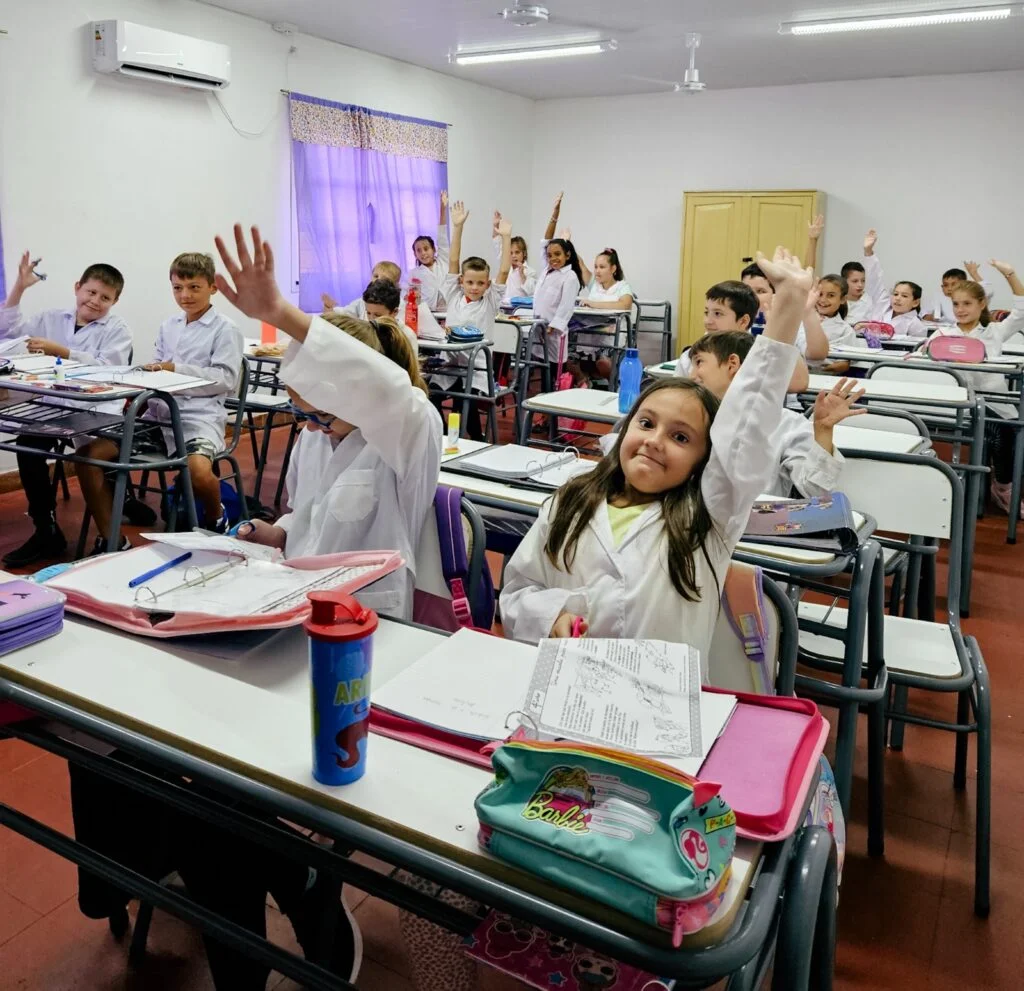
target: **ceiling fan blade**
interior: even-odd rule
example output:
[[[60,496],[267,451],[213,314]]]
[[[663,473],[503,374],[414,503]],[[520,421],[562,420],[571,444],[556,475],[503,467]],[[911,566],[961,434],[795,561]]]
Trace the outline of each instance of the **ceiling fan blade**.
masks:
[[[680,82],[631,74],[621,74],[623,78],[649,83],[669,88],[678,91],[681,87]]]

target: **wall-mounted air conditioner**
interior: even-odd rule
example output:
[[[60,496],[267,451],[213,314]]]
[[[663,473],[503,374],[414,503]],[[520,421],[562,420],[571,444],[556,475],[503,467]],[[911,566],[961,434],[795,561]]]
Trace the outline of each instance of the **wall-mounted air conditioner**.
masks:
[[[207,90],[224,89],[230,82],[230,48],[224,45],[120,20],[104,20],[92,22],[92,64],[97,72],[117,74]]]

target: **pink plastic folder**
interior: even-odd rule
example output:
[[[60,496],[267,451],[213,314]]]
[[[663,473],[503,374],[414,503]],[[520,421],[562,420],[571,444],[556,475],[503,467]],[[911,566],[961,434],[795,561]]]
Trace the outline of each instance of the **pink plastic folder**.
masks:
[[[720,782],[722,796],[736,812],[738,834],[748,838],[768,841],[781,839],[793,832],[801,820],[807,790],[814,775],[828,734],[828,724],[812,701],[802,699],[737,693],[738,703],[729,722],[700,769],[699,778]]]

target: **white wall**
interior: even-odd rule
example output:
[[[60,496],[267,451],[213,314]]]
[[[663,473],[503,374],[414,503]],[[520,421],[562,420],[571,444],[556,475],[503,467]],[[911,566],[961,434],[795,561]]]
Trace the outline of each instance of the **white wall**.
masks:
[[[213,234],[229,232],[231,222],[258,223],[276,245],[284,279],[290,272],[288,141],[284,89],[450,123],[449,184],[471,209],[465,248],[490,256],[490,215],[495,206],[524,221],[529,215],[532,101],[309,37],[283,38],[262,22],[186,0],[115,0],[89,7],[75,0],[34,0],[3,5],[0,24],[10,32],[0,43],[0,205],[8,285],[14,279],[18,255],[25,247],[42,256],[49,279],[26,297],[27,309],[67,305],[74,282],[87,263],[105,259],[123,270],[127,285],[118,309],[134,329],[137,357],[148,357],[160,321],[174,310],[166,275],[169,262],[180,250],[213,250]],[[126,19],[226,43],[232,48],[233,82],[222,98],[238,127],[262,135],[248,140],[231,129],[211,95],[149,83],[98,76],[89,68],[87,23],[94,17]],[[523,157],[523,182],[504,181],[501,171],[509,132]],[[290,42],[299,48],[285,66]]]
[[[1024,268],[1024,198],[1020,193],[1024,134],[1019,125],[1024,71],[941,77],[890,79],[704,93],[699,96],[666,94],[594,100],[538,102],[534,135],[534,229],[545,223],[552,197],[564,187],[563,219],[571,225],[576,246],[589,257],[608,244],[618,249],[631,284],[644,296],[678,300],[683,193],[698,190],[816,188],[827,193],[827,224],[821,259],[828,270],[860,255],[864,230],[875,225],[881,234],[878,249],[887,279],[907,278],[921,283],[929,294],[945,269],[964,260],[1005,256]],[[1009,301],[1005,283],[995,270],[987,269],[997,286],[997,304]]]

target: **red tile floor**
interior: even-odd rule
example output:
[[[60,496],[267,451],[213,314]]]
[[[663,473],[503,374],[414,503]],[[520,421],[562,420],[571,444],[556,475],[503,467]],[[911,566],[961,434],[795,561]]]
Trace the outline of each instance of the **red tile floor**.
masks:
[[[979,526],[972,613],[964,628],[978,638],[992,673],[994,711],[993,778],[994,825],[991,918],[981,922],[972,915],[974,799],[972,774],[967,793],[957,794],[951,787],[953,736],[926,729],[908,728],[904,752],[888,754],[886,762],[886,856],[877,862],[865,856],[865,751],[860,747],[839,920],[836,984],[840,989],[1014,989],[1024,987],[1024,772],[1024,668],[1021,664],[1021,605],[1024,601],[1024,546],[1005,545],[1005,517],[990,514]],[[77,911],[75,871],[69,864],[7,831],[0,835],[0,991],[86,991],[204,989],[211,987],[200,940],[189,928],[164,915],[156,915],[144,966],[132,972],[126,965],[126,946],[115,942],[103,924],[84,919]],[[63,762],[16,741],[0,741],[0,799],[61,830],[71,830],[66,767]],[[397,991],[410,990],[408,961],[398,936],[396,909],[355,891],[350,901],[364,934],[367,957],[358,987]],[[20,491],[0,496],[0,556],[29,534]],[[81,500],[72,480],[72,499],[58,508],[70,539],[81,515]],[[270,932],[283,944],[295,946],[289,923],[270,907]],[[481,987],[509,989],[509,982],[487,974]],[[295,988],[293,983],[273,974],[267,988]],[[277,477],[269,468],[264,490],[268,502]],[[952,715],[952,700],[942,699],[931,707]],[[278,452],[284,435],[279,432],[273,448]]]

